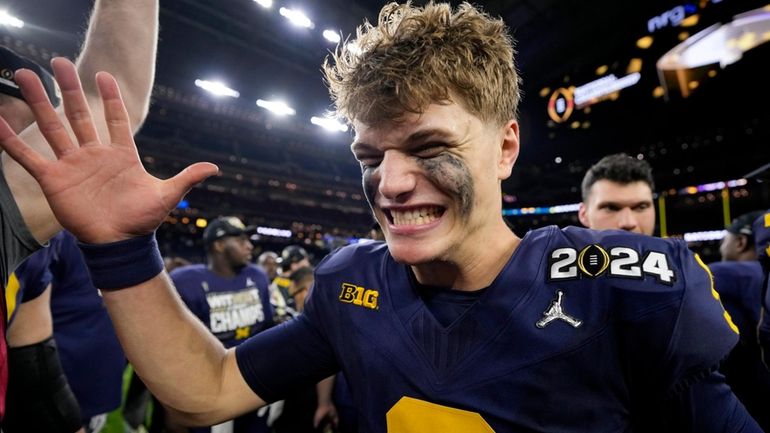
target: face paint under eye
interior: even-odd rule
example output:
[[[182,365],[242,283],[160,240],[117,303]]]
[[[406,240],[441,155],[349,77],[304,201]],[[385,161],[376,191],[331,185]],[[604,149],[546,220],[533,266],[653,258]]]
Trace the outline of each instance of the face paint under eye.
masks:
[[[460,215],[462,219],[468,219],[470,215],[474,201],[474,192],[472,176],[469,169],[460,159],[448,154],[442,154],[435,157],[427,159],[418,159],[417,161],[425,171],[428,178],[434,183],[439,186],[446,192],[456,197],[459,204]]]
[[[370,167],[366,167],[362,166],[362,184],[364,193],[367,200],[373,211],[374,207],[374,200],[376,188],[374,184],[371,179],[374,169]]]

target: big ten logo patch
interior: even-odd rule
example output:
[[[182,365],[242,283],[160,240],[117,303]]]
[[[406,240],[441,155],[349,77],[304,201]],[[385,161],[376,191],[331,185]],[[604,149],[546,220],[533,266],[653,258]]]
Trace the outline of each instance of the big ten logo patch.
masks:
[[[257,287],[245,290],[232,292],[211,292],[207,293],[206,297],[210,310],[210,328],[212,332],[216,333],[233,331],[245,327],[249,327],[262,322],[265,320],[264,310]]]
[[[339,298],[341,302],[348,303],[359,306],[375,310],[378,309],[378,298],[379,294],[377,290],[370,289],[366,289],[363,287],[348,283],[343,283],[341,292]]]

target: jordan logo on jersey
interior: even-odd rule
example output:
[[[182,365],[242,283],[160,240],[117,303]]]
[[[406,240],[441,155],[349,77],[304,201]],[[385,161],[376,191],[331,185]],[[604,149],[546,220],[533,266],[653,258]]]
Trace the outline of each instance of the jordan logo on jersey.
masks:
[[[536,326],[541,329],[546,327],[547,325],[556,320],[561,320],[576,328],[582,325],[582,321],[571,316],[564,312],[562,305],[563,293],[560,289],[557,293],[557,298],[553,300],[549,308],[543,313],[545,316],[536,322]]]

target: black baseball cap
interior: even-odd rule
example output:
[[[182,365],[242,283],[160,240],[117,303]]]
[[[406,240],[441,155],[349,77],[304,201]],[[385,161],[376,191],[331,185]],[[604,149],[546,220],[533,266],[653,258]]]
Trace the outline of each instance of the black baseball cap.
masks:
[[[220,217],[215,219],[208,224],[203,234],[203,240],[205,245],[208,246],[217,240],[231,236],[238,236],[246,234],[250,234],[254,231],[252,227],[247,227],[239,218],[231,216],[226,217]]]
[[[296,263],[304,259],[309,259],[309,255],[305,249],[297,245],[291,245],[286,247],[282,250],[280,263],[285,266],[287,265]]]
[[[740,234],[752,237],[755,235],[752,226],[755,220],[765,213],[764,211],[758,210],[740,216],[734,219],[730,225],[725,229],[729,232],[735,234]]]
[[[14,52],[8,48],[0,46],[0,92],[19,99],[25,100],[20,89],[15,80],[15,71],[21,68],[29,69],[36,73],[40,78],[48,96],[54,106],[60,105],[60,92],[53,76],[50,72],[35,62]]]

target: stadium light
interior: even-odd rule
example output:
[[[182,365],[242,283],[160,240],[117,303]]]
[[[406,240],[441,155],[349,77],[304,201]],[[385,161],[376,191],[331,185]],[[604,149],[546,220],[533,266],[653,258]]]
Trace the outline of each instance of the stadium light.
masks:
[[[220,96],[227,96],[237,98],[241,95],[239,92],[226,86],[226,85],[220,82],[216,81],[211,81],[196,79],[195,81],[195,85],[215,95]]]
[[[254,0],[256,3],[265,8],[269,8],[272,6],[273,2],[272,0]]]
[[[279,13],[291,22],[293,25],[301,27],[309,28],[313,28],[314,26],[313,22],[301,11],[282,7],[279,9]]]
[[[256,103],[258,106],[274,113],[275,114],[283,116],[284,115],[295,115],[296,111],[292,108],[288,106],[285,102],[281,101],[270,101],[258,99]]]
[[[348,126],[340,122],[333,118],[327,117],[320,117],[313,116],[311,119],[311,123],[319,126],[329,131],[334,131],[345,132],[348,130]]]
[[[323,30],[323,37],[329,41],[336,44],[340,42],[341,38],[341,37],[339,33],[332,30]]]
[[[0,24],[12,27],[21,28],[24,26],[24,22],[20,19],[14,16],[9,14],[8,12],[3,10],[4,11],[0,11]]]

